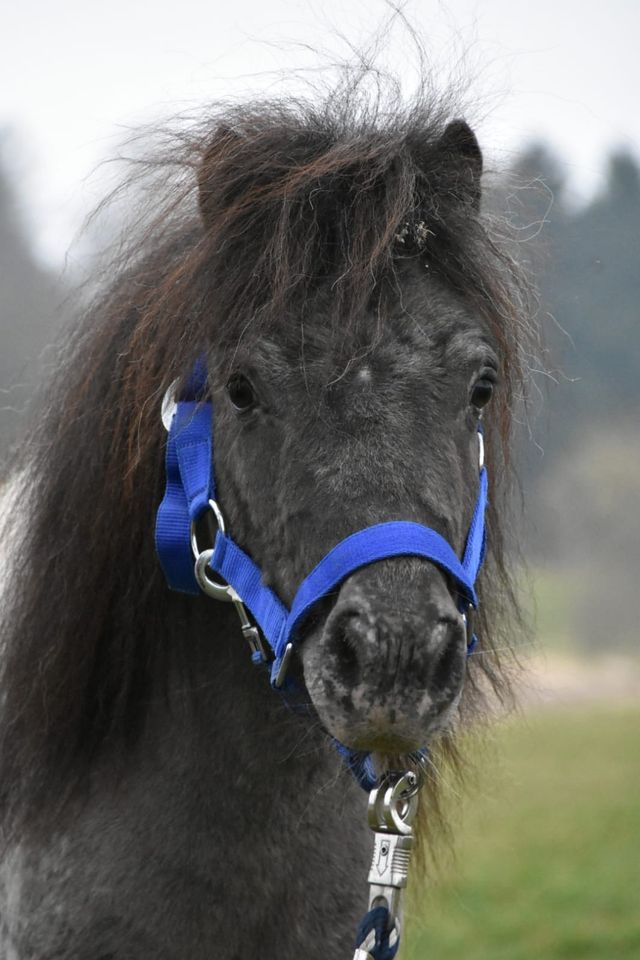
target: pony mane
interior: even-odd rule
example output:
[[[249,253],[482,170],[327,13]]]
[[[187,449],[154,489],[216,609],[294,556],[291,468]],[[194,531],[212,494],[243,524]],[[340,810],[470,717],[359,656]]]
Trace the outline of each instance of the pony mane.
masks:
[[[109,745],[127,750],[140,736],[152,690],[160,689],[172,663],[179,663],[189,675],[187,645],[181,638],[196,600],[168,594],[157,562],[153,542],[154,516],[161,494],[164,435],[157,411],[166,386],[187,374],[204,344],[216,342],[226,347],[273,329],[281,336],[298,334],[300,319],[321,290],[331,289],[327,330],[345,338],[394,287],[397,256],[419,255],[484,316],[496,339],[502,358],[504,387],[487,423],[487,457],[492,475],[492,501],[488,518],[489,554],[479,586],[481,653],[473,659],[463,710],[481,711],[483,675],[503,697],[508,693],[508,674],[501,660],[518,609],[505,555],[512,412],[523,386],[531,331],[526,286],[507,246],[488,217],[473,210],[464,173],[441,148],[440,137],[456,110],[451,100],[423,90],[408,106],[395,96],[367,95],[362,77],[317,100],[292,99],[212,108],[204,122],[168,135],[146,160],[137,158],[130,182],[143,205],[139,226],[106,271],[108,277],[82,319],[61,344],[57,367],[34,409],[33,428],[23,444],[13,482],[17,494],[5,533],[15,544],[4,620],[0,775],[5,824],[23,827],[84,784],[93,759]],[[428,224],[427,243],[417,242],[414,226]]]

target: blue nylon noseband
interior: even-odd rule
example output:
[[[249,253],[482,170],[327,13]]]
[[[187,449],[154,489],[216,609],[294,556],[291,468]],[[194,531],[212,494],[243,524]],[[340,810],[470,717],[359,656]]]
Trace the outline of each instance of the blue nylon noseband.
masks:
[[[257,633],[243,610],[247,607],[272,651],[271,683],[281,687],[292,648],[304,619],[318,601],[337,588],[353,572],[369,564],[395,556],[417,556],[438,565],[456,585],[463,611],[478,607],[475,582],[484,557],[485,541],[485,515],[488,483],[482,455],[480,464],[479,490],[462,560],[440,534],[423,524],[405,521],[382,522],[363,529],[340,541],[302,581],[289,611],[276,594],[262,582],[261,570],[224,530],[224,522],[216,501],[212,402],[208,398],[206,365],[200,360],[195,366],[181,399],[163,406],[163,420],[168,430],[166,453],[166,490],[156,516],[156,550],[170,588],[195,595],[204,590],[236,603],[246,635],[253,638],[253,660],[266,663],[268,658],[263,644],[254,641]],[[194,525],[211,509],[218,525],[212,550],[201,553],[194,569]],[[337,745],[358,782],[368,791],[376,782],[369,755],[359,754]],[[229,587],[216,586],[211,573],[217,574]],[[482,451],[482,434],[478,437]]]

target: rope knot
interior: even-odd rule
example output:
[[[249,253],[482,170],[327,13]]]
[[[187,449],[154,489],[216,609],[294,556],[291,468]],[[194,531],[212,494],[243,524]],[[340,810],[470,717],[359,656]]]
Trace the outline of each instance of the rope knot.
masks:
[[[356,937],[356,952],[353,960],[393,960],[398,950],[400,941],[398,925],[394,923],[389,926],[389,912],[386,906],[378,906],[370,910],[361,921]]]

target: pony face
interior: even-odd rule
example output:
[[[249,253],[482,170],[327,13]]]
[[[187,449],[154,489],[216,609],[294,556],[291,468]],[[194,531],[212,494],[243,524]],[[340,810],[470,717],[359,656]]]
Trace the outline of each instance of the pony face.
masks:
[[[232,534],[261,567],[267,583],[289,604],[302,580],[339,540],[365,527],[391,520],[411,520],[434,528],[461,556],[478,489],[478,420],[499,385],[499,360],[491,336],[465,303],[415,257],[398,263],[399,288],[383,316],[372,314],[340,341],[328,332],[325,291],[306,307],[302,323],[284,325],[221,358],[213,349],[216,470],[220,502]],[[299,639],[300,671],[311,699],[326,729],[353,748],[397,753],[412,751],[448,722],[461,691],[465,673],[466,635],[455,586],[438,567],[422,560],[396,557],[359,570],[316,606]]]

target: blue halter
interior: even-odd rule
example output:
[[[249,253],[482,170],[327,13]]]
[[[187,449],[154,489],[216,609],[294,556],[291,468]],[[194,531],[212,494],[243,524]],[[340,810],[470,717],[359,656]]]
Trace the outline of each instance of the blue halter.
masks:
[[[223,517],[216,500],[213,437],[213,406],[207,395],[207,373],[205,363],[197,362],[182,396],[177,402],[169,394],[163,405],[163,421],[169,432],[166,453],[166,491],[156,516],[156,548],[167,582],[172,589],[192,594],[205,593],[234,603],[239,614],[243,633],[249,639],[255,663],[271,662],[271,684],[281,688],[301,623],[317,602],[338,587],[353,572],[371,563],[396,556],[417,556],[436,564],[454,581],[460,596],[460,608],[466,618],[478,602],[474,586],[485,552],[485,515],[488,485],[481,430],[478,434],[480,453],[479,490],[462,560],[438,532],[416,522],[394,521],[371,525],[343,539],[320,561],[299,586],[290,610],[262,580],[261,570],[226,532]],[[368,754],[359,754],[337,745],[360,784],[369,790],[376,782]],[[215,538],[212,549],[199,551],[195,525],[208,515],[215,523]],[[475,646],[475,636],[469,639],[468,652]],[[246,614],[248,608],[259,631]],[[220,577],[224,583],[217,582],[213,575]]]

